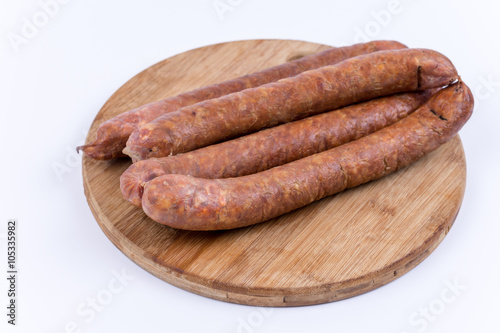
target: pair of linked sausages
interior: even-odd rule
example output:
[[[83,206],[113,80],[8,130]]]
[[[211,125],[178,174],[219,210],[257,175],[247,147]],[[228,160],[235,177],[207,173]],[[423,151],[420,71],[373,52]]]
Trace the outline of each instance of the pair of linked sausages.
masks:
[[[95,159],[107,159],[121,156],[121,150],[136,162],[120,177],[121,190],[125,198],[135,205],[141,206],[146,214],[159,223],[186,230],[216,230],[237,228],[268,220],[349,188],[377,179],[409,165],[435,149],[455,135],[469,118],[473,108],[473,98],[469,89],[460,79],[451,61],[436,51],[425,49],[408,49],[403,44],[392,41],[378,41],[332,49],[256,73],[186,93],[127,112],[104,123],[98,130],[98,138],[94,143],[79,148]]]

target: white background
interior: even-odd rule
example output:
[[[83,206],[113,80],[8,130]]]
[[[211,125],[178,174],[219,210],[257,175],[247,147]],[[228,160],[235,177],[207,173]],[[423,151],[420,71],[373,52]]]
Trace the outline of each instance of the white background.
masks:
[[[498,332],[500,253],[499,197],[500,179],[498,154],[500,114],[499,32],[498,7],[494,1],[462,1],[400,0],[393,9],[390,0],[367,1],[215,0],[180,1],[166,0],[72,0],[51,8],[53,14],[44,22],[43,9],[38,0],[0,0],[0,100],[1,120],[0,265],[0,332],[63,332],[67,329],[84,332],[325,332]],[[476,99],[475,114],[460,132],[467,158],[467,189],[460,213],[448,236],[431,255],[413,270],[388,285],[363,295],[339,302],[309,307],[262,309],[216,301],[178,289],[147,273],[122,254],[102,233],[88,207],[83,191],[81,175],[81,156],[75,156],[74,147],[81,144],[93,118],[112,93],[138,72],[167,57],[208,44],[245,39],[268,38],[296,39],[338,46],[354,43],[362,38],[360,30],[370,39],[396,39],[412,47],[433,48],[447,55],[455,64],[464,81],[472,88]],[[7,326],[6,242],[6,223],[9,218],[17,218],[19,239],[18,318],[16,327]],[[23,36],[23,27],[34,20],[41,26],[37,31],[24,31],[26,39],[17,45],[9,40],[13,35]],[[98,295],[107,303],[95,312],[89,304]],[[231,8],[219,14],[213,5],[222,3]],[[125,274],[130,279],[119,282],[113,274]],[[427,308],[431,317],[426,318],[418,312]],[[461,285],[453,294],[449,284]]]

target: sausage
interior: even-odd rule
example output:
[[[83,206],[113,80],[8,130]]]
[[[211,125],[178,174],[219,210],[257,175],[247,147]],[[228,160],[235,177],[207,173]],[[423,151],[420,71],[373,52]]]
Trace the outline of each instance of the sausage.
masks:
[[[456,80],[458,76],[455,68],[448,58],[436,51],[423,49],[402,49],[376,52],[348,59],[335,65],[327,66],[259,87],[248,89],[186,107],[160,117],[133,132],[129,138],[124,152],[134,160],[144,159],[178,154],[256,131],[266,127],[270,127],[355,103],[394,93],[422,90],[446,85]]]
[[[332,48],[322,52],[308,56],[258,72],[220,83],[204,87],[142,106],[121,114],[101,124],[97,131],[97,137],[95,141],[89,144],[77,147],[77,151],[81,150],[90,157],[99,160],[106,160],[125,156],[122,152],[128,138],[133,131],[164,114],[175,111],[180,108],[209,99],[216,98],[231,93],[273,82],[283,78],[294,76],[304,71],[337,63],[348,58],[381,50],[385,50],[406,48],[406,46],[396,41],[373,41],[339,48]]]
[[[389,125],[406,116],[424,103],[435,92],[427,90],[423,92],[405,93],[380,98],[288,123],[235,139],[182,154],[140,161],[130,166],[120,177],[120,187],[124,198],[137,206],[141,206],[143,187],[146,182],[165,174],[182,174],[202,178],[225,178],[242,176],[259,172],[335,147],[369,134]]]
[[[462,82],[458,82],[434,94],[428,102],[411,114],[394,124],[362,138],[332,149],[277,167],[258,173],[242,177],[222,179],[205,179],[173,174],[158,177],[147,183],[144,190],[142,205],[144,212],[153,220],[175,228],[191,230],[217,230],[241,227],[265,221],[304,206],[312,202],[345,190],[382,177],[409,165],[435,149],[455,135],[471,115],[474,102],[469,88]]]

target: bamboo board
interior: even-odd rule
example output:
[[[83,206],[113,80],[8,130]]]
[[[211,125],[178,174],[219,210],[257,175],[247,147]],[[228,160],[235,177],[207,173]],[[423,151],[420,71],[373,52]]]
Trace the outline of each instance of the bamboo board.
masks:
[[[131,205],[122,198],[119,186],[119,176],[132,163],[128,160],[96,161],[83,156],[83,177],[85,193],[90,207],[98,223],[108,238],[130,259],[149,272],[171,284],[192,292],[223,301],[260,306],[294,306],[325,303],[358,295],[388,283],[415,267],[431,253],[447,234],[459,210],[464,195],[466,171],[465,158],[460,139],[458,135],[449,142],[411,166],[387,177],[341,193],[270,221],[256,225],[231,231],[195,232],[177,230],[153,222],[138,208]],[[104,121],[120,113],[141,105],[202,86],[240,76],[328,48],[324,45],[290,40],[249,40],[207,46],[177,55],[152,66],[128,81],[109,99],[97,115],[89,131],[87,142],[92,141],[99,125]]]

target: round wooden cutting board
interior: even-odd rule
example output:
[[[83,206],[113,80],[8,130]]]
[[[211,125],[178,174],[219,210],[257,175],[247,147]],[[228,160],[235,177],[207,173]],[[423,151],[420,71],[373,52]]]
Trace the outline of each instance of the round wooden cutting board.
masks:
[[[411,166],[384,178],[319,201],[301,209],[261,224],[229,231],[195,232],[177,230],[154,222],[139,209],[123,199],[119,187],[119,177],[131,164],[131,160],[97,161],[83,156],[83,177],[85,192],[90,208],[106,236],[130,259],[149,272],[171,284],[192,292],[223,301],[260,306],[294,306],[331,302],[364,293],[392,281],[414,267],[427,257],[445,237],[453,223],[458,212],[464,195],[466,170],[464,153],[460,139],[457,135],[449,142]],[[98,126],[104,121],[120,113],[141,105],[199,87],[229,79],[279,64],[304,55],[326,49],[325,45],[289,40],[249,40],[212,45],[189,51],[167,59],[147,69],[130,80],[110,98],[97,115],[88,134],[87,142],[94,140]]]

